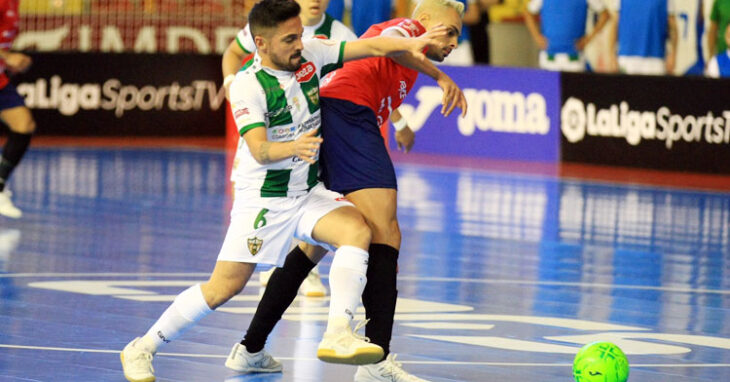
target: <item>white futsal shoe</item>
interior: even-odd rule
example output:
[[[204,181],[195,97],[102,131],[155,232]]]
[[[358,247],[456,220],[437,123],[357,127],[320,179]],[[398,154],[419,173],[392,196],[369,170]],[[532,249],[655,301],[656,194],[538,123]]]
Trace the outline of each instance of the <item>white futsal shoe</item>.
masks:
[[[282,364],[264,350],[262,350],[256,353],[249,353],[243,344],[237,343],[233,347],[225,363],[226,367],[240,373],[267,373],[282,372]]]
[[[299,294],[309,297],[323,297],[327,295],[327,289],[322,282],[320,274],[316,265],[309,273],[304,281],[301,285],[299,289]]]
[[[316,266],[310,272],[301,285],[298,292],[300,294],[307,297],[322,297],[326,296],[328,291],[322,282],[320,274]],[[259,273],[259,280],[262,287],[266,287],[271,276],[276,269],[275,267]]]
[[[6,188],[2,191],[0,191],[0,214],[9,218],[18,219],[22,217],[22,211],[15,206],[11,200],[12,192]]]
[[[355,375],[354,380],[356,382],[428,382],[409,373],[402,369],[402,363],[395,361],[396,355],[391,353],[383,361],[373,364],[359,366]]]
[[[151,382],[155,381],[154,371],[152,364],[154,353],[144,347],[141,341],[141,337],[138,337],[125,346],[120,356],[125,378],[131,382]]]
[[[361,365],[370,364],[382,359],[384,352],[380,346],[370,343],[368,338],[355,333],[366,324],[367,320],[359,323],[353,331],[349,324],[349,320],[342,318],[343,322],[335,326],[337,329],[331,332],[325,332],[323,338],[318,347],[317,353],[317,357],[324,362],[344,364]]]

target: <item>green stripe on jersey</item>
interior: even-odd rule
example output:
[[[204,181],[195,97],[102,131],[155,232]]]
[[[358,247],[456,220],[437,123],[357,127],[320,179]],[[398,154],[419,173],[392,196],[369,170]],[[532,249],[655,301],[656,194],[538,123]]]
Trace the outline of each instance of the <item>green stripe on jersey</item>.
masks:
[[[237,43],[242,50],[246,55],[250,54],[252,52],[250,52],[244,47],[242,43],[237,36],[235,39]]]
[[[269,127],[291,124],[293,121],[291,113],[288,107],[288,103],[284,91],[275,77],[267,73],[262,69],[256,72],[257,79],[265,91],[269,121]]]
[[[326,13],[325,14],[325,19],[322,25],[314,31],[314,36],[323,35],[327,37],[328,39],[331,38],[332,26],[335,19]]]
[[[307,181],[308,191],[312,189],[313,187],[317,185],[318,181],[319,160],[318,162],[317,160],[314,164],[310,164],[308,173],[308,177]]]
[[[305,96],[310,114],[314,114],[315,112],[319,110],[319,78],[315,73],[310,80],[304,83],[300,83],[300,85],[302,92]],[[308,61],[303,58],[302,59],[302,65]]]
[[[337,63],[328,64],[323,66],[320,72],[320,77],[323,77],[329,73],[333,71],[342,67],[344,60],[344,52],[346,41],[342,41],[340,45],[340,49]]]
[[[267,170],[265,179],[261,189],[261,197],[287,197],[288,186],[291,175],[291,169],[284,169],[276,170],[270,169]]]
[[[239,135],[242,136],[248,131],[254,128],[259,127],[266,127],[264,122],[257,122],[245,126],[239,129]]]

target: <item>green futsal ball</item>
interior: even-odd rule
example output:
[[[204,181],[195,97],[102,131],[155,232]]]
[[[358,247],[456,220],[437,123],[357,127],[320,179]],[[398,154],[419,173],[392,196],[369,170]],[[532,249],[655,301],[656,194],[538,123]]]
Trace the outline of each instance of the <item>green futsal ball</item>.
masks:
[[[576,382],[623,382],[627,381],[629,374],[629,366],[627,358],[621,349],[613,343],[600,341],[587,344],[581,348],[575,357],[573,365],[573,375]]]

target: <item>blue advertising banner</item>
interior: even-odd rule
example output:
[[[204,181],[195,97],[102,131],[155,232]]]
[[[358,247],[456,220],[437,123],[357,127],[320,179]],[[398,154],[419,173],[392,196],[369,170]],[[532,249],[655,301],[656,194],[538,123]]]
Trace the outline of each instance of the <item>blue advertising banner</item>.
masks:
[[[446,119],[440,114],[442,91],[432,79],[421,75],[399,109],[406,118],[411,128],[417,132],[413,152],[419,153],[466,156],[511,160],[557,162],[560,157],[559,145],[560,141],[560,73],[526,69],[482,67],[441,67],[463,90],[468,102],[468,111],[465,117],[460,117],[458,109]],[[391,149],[397,145],[391,138]]]

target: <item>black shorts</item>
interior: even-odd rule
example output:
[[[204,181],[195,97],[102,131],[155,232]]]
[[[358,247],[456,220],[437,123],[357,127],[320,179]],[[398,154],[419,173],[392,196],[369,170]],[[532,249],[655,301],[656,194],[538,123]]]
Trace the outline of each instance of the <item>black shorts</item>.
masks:
[[[321,177],[326,187],[331,190],[344,194],[367,188],[386,188],[397,189],[397,184],[394,168],[383,139],[374,112],[369,108],[344,100],[321,97],[322,132],[323,142],[320,154]]]

